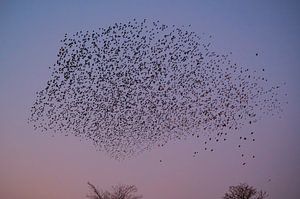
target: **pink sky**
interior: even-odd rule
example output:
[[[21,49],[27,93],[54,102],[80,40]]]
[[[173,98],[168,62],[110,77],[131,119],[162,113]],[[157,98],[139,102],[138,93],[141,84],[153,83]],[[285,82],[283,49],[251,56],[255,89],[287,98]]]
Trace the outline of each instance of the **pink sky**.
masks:
[[[300,183],[300,156],[299,135],[300,111],[299,104],[300,98],[299,65],[300,39],[299,9],[300,5],[297,1],[249,1],[243,2],[235,0],[218,2],[212,1],[146,1],[112,1],[108,2],[102,1],[49,1],[45,3],[34,1],[4,1],[0,3],[0,181],[0,198],[11,199],[64,199],[68,198],[83,199],[88,193],[88,181],[104,189],[119,183],[135,184],[145,199],[221,198],[229,186],[244,182],[267,191],[272,199],[297,199],[300,193],[298,187]],[[58,136],[54,137],[34,131],[27,123],[30,109],[35,97],[35,92],[43,88],[50,75],[48,67],[55,62],[60,40],[66,32],[75,32],[79,30],[91,30],[117,22],[129,20],[135,17],[140,18],[158,19],[164,23],[177,24],[191,24],[199,34],[205,32],[214,36],[214,47],[218,53],[233,52],[234,61],[252,68],[265,67],[267,77],[275,83],[287,82],[283,92],[288,92],[288,102],[281,119],[277,117],[265,118],[253,126],[245,126],[240,133],[248,133],[251,129],[256,132],[256,142],[248,145],[243,149],[246,155],[255,154],[256,158],[247,160],[247,166],[242,167],[240,154],[235,147],[238,142],[238,137],[234,136],[226,143],[215,146],[215,151],[211,153],[200,150],[202,146],[201,142],[190,139],[180,142],[169,143],[165,148],[156,148],[135,158],[120,162],[110,159],[105,153],[96,151],[92,144],[73,137]],[[191,157],[196,149],[201,152],[196,158]],[[260,56],[255,57],[255,52],[259,52]]]

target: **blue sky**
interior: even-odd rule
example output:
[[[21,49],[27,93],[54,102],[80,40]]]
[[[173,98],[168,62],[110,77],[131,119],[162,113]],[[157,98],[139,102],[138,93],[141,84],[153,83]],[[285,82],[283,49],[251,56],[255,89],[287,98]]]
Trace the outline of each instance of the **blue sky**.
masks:
[[[236,0],[224,1],[153,1],[1,1],[0,6],[0,154],[0,196],[4,198],[44,199],[83,198],[88,193],[87,180],[101,187],[106,188],[119,183],[135,184],[145,199],[158,198],[164,199],[195,198],[220,198],[230,185],[246,182],[269,192],[271,199],[287,198],[295,199],[299,196],[300,150],[299,142],[300,94],[299,70],[300,34],[299,12],[300,4],[296,1],[240,1]],[[233,52],[232,59],[239,64],[254,70],[264,68],[270,83],[278,84],[286,82],[282,92],[287,93],[289,105],[285,105],[281,120],[276,117],[265,118],[253,127],[245,126],[240,133],[245,133],[255,128],[257,142],[245,147],[245,153],[256,153],[257,159],[249,161],[247,167],[242,167],[239,154],[233,146],[238,142],[234,135],[229,142],[217,146],[214,153],[202,152],[196,159],[192,157],[193,151],[201,147],[200,143],[190,139],[180,142],[169,143],[165,148],[158,148],[130,160],[119,162],[112,160],[104,153],[95,150],[89,143],[70,137],[53,137],[36,132],[26,123],[30,108],[35,98],[35,92],[43,88],[50,75],[48,67],[55,63],[61,40],[65,33],[72,33],[81,30],[91,30],[107,26],[115,22],[125,22],[134,18],[141,19],[159,20],[166,24],[186,25],[191,24],[194,31],[200,34],[204,33],[213,36],[212,48],[219,53]],[[163,158],[163,165],[158,161]]]

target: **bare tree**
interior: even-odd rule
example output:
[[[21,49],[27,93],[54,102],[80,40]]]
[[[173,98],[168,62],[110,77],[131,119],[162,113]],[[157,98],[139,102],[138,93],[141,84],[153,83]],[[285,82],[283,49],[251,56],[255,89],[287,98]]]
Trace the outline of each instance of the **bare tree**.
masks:
[[[87,197],[91,199],[141,199],[142,197],[142,195],[136,195],[137,191],[138,191],[136,186],[132,185],[117,185],[112,187],[112,192],[99,190],[92,184],[89,181],[88,184],[92,192],[92,195],[88,195]]]
[[[87,195],[88,198],[93,199],[110,199],[111,197],[110,198],[110,193],[107,191],[98,190],[94,185],[89,182],[88,181],[89,188],[90,188],[92,193],[91,195]]]
[[[268,197],[268,195],[265,191],[259,190],[259,191],[251,186],[250,186],[247,184],[243,183],[236,186],[230,186],[229,189],[228,193],[225,193],[225,197],[224,195],[223,199],[263,199]]]

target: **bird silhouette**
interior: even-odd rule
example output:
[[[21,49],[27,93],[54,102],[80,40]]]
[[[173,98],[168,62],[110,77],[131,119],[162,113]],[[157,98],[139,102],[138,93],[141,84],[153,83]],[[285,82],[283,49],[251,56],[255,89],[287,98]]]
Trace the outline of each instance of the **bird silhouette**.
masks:
[[[73,34],[65,34],[54,65],[50,67],[51,77],[46,83],[45,88],[39,91],[31,109],[29,120],[36,130],[72,135],[89,140],[100,150],[105,152],[115,159],[122,159],[131,157],[156,146],[162,147],[172,140],[180,140],[190,136],[196,138],[204,132],[209,132],[209,138],[204,142],[223,142],[232,134],[222,133],[228,130],[237,131],[245,125],[253,124],[260,119],[262,115],[268,115],[282,111],[280,101],[278,97],[278,87],[269,88],[266,83],[266,79],[262,74],[239,65],[233,61],[228,54],[219,54],[211,50],[212,36],[198,35],[189,26],[178,27],[174,25],[164,25],[159,21],[135,20],[124,23],[115,23],[108,27],[90,31],[79,31]]]

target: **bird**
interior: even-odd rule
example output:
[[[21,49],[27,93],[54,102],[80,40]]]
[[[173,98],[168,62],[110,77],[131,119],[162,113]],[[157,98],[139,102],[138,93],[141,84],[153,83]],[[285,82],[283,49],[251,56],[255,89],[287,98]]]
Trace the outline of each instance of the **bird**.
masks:
[[[33,124],[35,130],[43,131],[43,133],[52,132],[64,135],[72,135],[89,141],[99,150],[118,160],[132,157],[157,147],[163,147],[169,142],[176,140],[183,140],[188,137],[200,138],[202,134],[208,133],[208,138],[204,143],[219,143],[228,139],[232,134],[219,132],[232,131],[237,131],[245,125],[252,125],[264,115],[268,116],[282,110],[278,94],[279,86],[268,87],[265,83],[265,77],[258,72],[237,64],[231,57],[232,51],[228,54],[221,54],[212,50],[213,36],[206,37],[190,30],[191,26],[180,26],[164,24],[159,20],[153,21],[145,19],[140,20],[136,18],[127,22],[116,22],[111,25],[94,30],[80,30],[74,33],[66,33],[60,41],[60,47],[54,64],[50,67],[51,73],[50,77],[46,82],[44,88],[37,92],[36,97],[30,109],[29,123]]]

